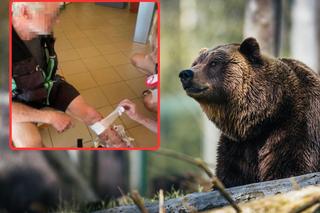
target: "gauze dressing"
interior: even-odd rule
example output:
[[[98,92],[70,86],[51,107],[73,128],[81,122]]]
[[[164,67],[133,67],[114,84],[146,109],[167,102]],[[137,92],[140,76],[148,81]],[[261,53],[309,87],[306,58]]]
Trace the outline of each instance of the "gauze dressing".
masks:
[[[98,135],[100,135],[102,133],[111,126],[111,125],[118,117],[122,115],[122,114],[125,110],[122,106],[118,106],[115,110],[106,117],[103,119],[97,122],[90,126],[91,129]]]

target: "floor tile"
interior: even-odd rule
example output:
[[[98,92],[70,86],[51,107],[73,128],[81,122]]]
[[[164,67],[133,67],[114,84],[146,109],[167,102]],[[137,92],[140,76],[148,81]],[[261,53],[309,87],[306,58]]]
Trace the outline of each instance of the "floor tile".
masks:
[[[127,80],[135,78],[144,77],[145,75],[145,74],[137,70],[133,65],[129,64],[123,64],[125,65],[120,65],[114,66],[114,67],[117,72],[121,77],[123,80]]]
[[[89,70],[95,70],[104,68],[109,67],[112,65],[108,63],[105,58],[101,56],[96,56],[98,57],[88,58],[83,59],[83,61],[86,66]]]
[[[91,35],[89,38],[92,43],[97,46],[101,45],[112,44],[113,42],[113,41],[109,39],[106,35],[100,34],[98,35]]]
[[[74,86],[79,90],[83,90],[95,87],[97,86],[96,82],[93,79],[90,73],[88,72],[84,73],[78,73],[80,74],[66,76],[67,81]]]
[[[83,148],[95,148],[94,145],[95,144],[91,141],[89,142],[84,142],[83,144]]]
[[[154,133],[149,130],[143,126],[138,126],[128,130],[128,131],[130,134],[135,140],[133,143],[135,147],[143,148],[147,148],[156,147],[157,143],[157,134]]]
[[[122,53],[121,52],[117,52],[119,53],[105,54],[103,55],[108,62],[114,66],[124,64],[130,63],[130,61],[128,57]]]
[[[101,88],[104,94],[108,99],[111,104],[117,104],[124,99],[128,99],[136,97],[136,96],[132,90],[130,89],[128,85],[123,82],[118,82],[120,83],[117,83],[101,86]]]
[[[145,84],[146,79],[145,77],[141,77],[141,78],[132,79],[127,81],[126,82],[133,91],[135,92],[136,96],[141,97],[142,97],[142,92],[149,88],[146,87],[146,82]]]
[[[133,120],[125,114],[124,115],[120,117],[121,122],[123,123],[126,129],[128,129],[139,126],[140,124],[137,122]]]
[[[133,39],[133,36],[129,35],[119,35],[117,36],[111,36],[110,39],[112,42],[119,43],[124,43],[128,42],[132,43]]]
[[[72,30],[69,28],[66,30],[65,28],[64,30],[66,37],[70,40],[75,39],[86,38],[86,36],[82,31],[78,30]]]
[[[71,49],[73,48],[70,42],[67,38],[64,38],[64,36],[60,36],[55,34],[56,37],[55,48],[57,51],[61,51]]]
[[[111,44],[106,44],[102,45],[98,45],[96,46],[98,50],[99,50],[101,54],[107,54],[118,53],[119,51],[119,50],[115,45]]]
[[[73,119],[74,125],[75,126],[71,128],[60,134],[52,127],[49,128],[50,135],[52,139],[53,146],[56,147],[76,147],[77,145],[77,139],[81,138],[84,141],[88,141],[92,140],[91,136],[89,133],[88,129],[85,124],[80,121]]]
[[[49,148],[53,147],[53,145],[51,141],[51,138],[49,132],[49,126],[42,126],[44,127],[39,127],[39,131],[42,139],[42,142],[44,146]]]
[[[113,83],[118,82],[122,80],[118,73],[111,67],[107,67],[107,68],[100,69],[98,70],[90,71],[94,79],[97,83],[97,84],[101,86],[104,85]]]
[[[97,108],[109,105],[109,102],[108,102],[106,97],[103,94],[99,88],[91,88],[93,89],[84,90],[80,91],[81,96],[83,96],[83,97],[87,103],[96,108]]]
[[[88,37],[93,37],[97,35],[102,34],[102,32],[98,29],[94,28],[96,29],[84,30],[81,31]]]
[[[132,41],[126,40],[128,41],[118,41],[113,43],[116,47],[117,48],[122,51],[128,51],[132,49],[133,49],[133,45]],[[139,50],[138,52],[140,52]]]
[[[95,57],[100,55],[100,52],[94,47],[87,47],[85,48],[80,48],[76,49],[76,50],[82,59],[90,58],[91,57]]]
[[[57,39],[57,37],[61,38],[59,37],[65,37],[65,35],[62,28],[60,27],[54,26],[53,31],[54,35]]]
[[[72,75],[72,74],[88,72],[88,70],[85,66],[85,64],[81,61],[83,60],[75,60],[71,61],[65,61],[60,63],[60,69],[62,70],[64,75]]]
[[[77,49],[75,48],[81,48],[92,47],[93,45],[93,43],[87,38],[77,38],[73,39],[70,39],[70,42],[73,47],[73,48]]]
[[[105,26],[98,27],[99,30],[103,33],[109,36],[118,35],[119,35],[119,31],[113,26],[108,24]]]
[[[99,24],[90,22],[88,23],[84,22],[80,23],[82,22],[78,23],[77,24],[78,27],[81,31],[86,30],[92,30],[96,29],[97,26],[99,26]]]
[[[126,24],[126,22],[127,20],[115,18],[111,18],[113,19],[109,19],[108,22],[109,23],[116,26],[117,25],[121,25]]]
[[[59,62],[74,60],[80,59],[80,57],[78,53],[75,49],[65,49],[67,50],[62,50],[57,52]]]

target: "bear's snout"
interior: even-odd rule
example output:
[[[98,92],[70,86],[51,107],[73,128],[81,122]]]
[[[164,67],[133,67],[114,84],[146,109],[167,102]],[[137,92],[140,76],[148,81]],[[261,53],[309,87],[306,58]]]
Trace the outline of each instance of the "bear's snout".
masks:
[[[186,70],[184,70],[180,72],[179,77],[182,83],[184,88],[190,86],[192,80],[194,75],[194,72],[192,70],[188,69]]]

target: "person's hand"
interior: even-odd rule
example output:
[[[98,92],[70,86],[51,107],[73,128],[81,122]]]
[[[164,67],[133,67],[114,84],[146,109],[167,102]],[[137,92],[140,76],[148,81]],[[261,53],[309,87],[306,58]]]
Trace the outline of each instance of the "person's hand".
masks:
[[[122,101],[121,101],[119,105],[120,106],[124,107],[125,111],[126,114],[132,119],[136,121],[138,121],[140,118],[140,116],[137,111],[136,106],[134,103],[127,99],[126,99]]]
[[[49,123],[60,133],[61,133],[72,126],[72,120],[70,116],[65,113],[57,111],[51,111],[49,114]]]

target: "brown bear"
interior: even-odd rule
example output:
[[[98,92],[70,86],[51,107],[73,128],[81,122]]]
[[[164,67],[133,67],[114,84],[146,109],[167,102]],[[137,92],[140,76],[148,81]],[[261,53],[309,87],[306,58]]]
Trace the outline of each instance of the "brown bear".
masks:
[[[232,44],[222,45],[212,49],[201,50],[200,54],[193,63],[191,68],[180,72],[179,76],[186,93],[197,101],[207,116],[222,132],[218,147],[218,154],[216,174],[227,187],[294,176],[320,171],[320,77],[304,64],[296,60],[290,59],[278,59],[261,54],[258,42],[253,38],[247,38],[240,44]]]

